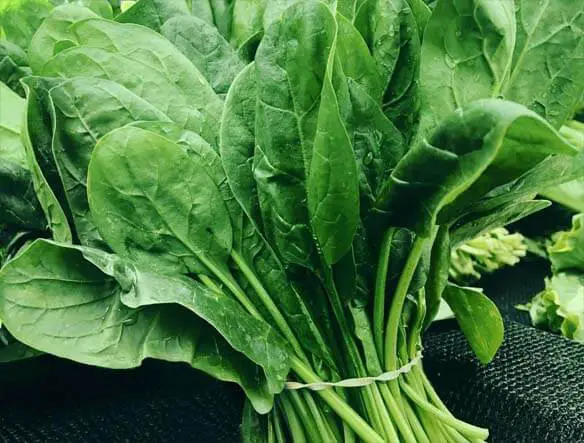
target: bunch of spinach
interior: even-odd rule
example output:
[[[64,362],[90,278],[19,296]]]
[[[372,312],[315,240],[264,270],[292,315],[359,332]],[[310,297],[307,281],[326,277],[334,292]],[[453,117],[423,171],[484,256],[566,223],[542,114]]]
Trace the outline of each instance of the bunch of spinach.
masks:
[[[56,7],[47,1],[12,1],[0,14],[6,40],[26,48],[20,80],[10,84],[27,99],[12,95],[1,103],[22,114],[0,138],[0,156],[25,170],[21,193],[13,185],[1,187],[2,224],[37,229],[14,247],[0,273],[0,317],[13,338],[33,349],[93,365],[115,368],[137,367],[146,357],[185,362],[222,380],[238,383],[248,396],[242,429],[244,441],[484,441],[487,431],[454,419],[437,396],[419,364],[398,379],[354,389],[286,390],[289,378],[311,383],[377,375],[397,369],[420,355],[422,334],[445,297],[480,361],[489,362],[503,339],[502,321],[494,304],[479,291],[447,282],[451,247],[539,210],[549,203],[534,199],[538,191],[581,176],[584,158],[557,130],[571,117],[584,91],[583,59],[582,7],[568,0],[549,0],[544,13],[519,0],[440,0],[432,10],[419,0],[318,1],[314,0],[141,0],[114,18],[109,2],[78,1]],[[20,183],[16,166],[5,173],[11,183]]]

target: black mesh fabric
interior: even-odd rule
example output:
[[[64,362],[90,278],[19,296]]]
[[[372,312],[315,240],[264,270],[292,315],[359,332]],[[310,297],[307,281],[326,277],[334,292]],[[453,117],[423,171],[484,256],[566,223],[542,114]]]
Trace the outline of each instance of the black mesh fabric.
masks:
[[[190,442],[213,443],[235,442],[239,440],[239,424],[243,399],[237,387],[215,381],[185,366],[151,361],[139,369],[127,371],[113,371],[83,366],[49,357],[0,367],[0,442]],[[550,271],[543,261],[526,261],[515,267],[500,272],[482,282],[487,294],[496,301],[507,318],[505,343],[492,364],[483,367],[473,356],[454,321],[440,322],[426,334],[424,365],[429,376],[447,405],[457,416],[491,430],[491,442],[584,442],[584,346],[527,326],[528,316],[515,310],[512,306],[526,301],[543,287],[543,279]]]

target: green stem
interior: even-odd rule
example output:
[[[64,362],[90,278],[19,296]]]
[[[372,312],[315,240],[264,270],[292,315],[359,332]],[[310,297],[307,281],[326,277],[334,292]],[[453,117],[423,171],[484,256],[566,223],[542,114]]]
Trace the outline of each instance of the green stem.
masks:
[[[361,377],[368,375],[360,353],[348,324],[343,306],[334,282],[334,280],[329,268],[323,265],[324,273],[324,285],[330,301],[333,313],[337,321],[345,345],[348,358],[348,362],[352,367],[354,375]],[[383,422],[380,415],[380,408],[383,408],[383,402],[381,402],[375,397],[373,388],[370,385],[360,391],[362,396],[368,416],[371,421],[374,428],[378,433],[385,433]]]
[[[464,435],[473,439],[480,439],[484,441],[488,438],[488,430],[478,427],[469,424],[461,421],[442,411],[433,405],[422,399],[406,382],[401,384],[402,388],[408,397],[421,408],[429,412],[438,418],[444,423],[457,430]]]
[[[276,443],[287,443],[287,441],[282,424],[281,415],[282,412],[279,407],[274,407],[273,410],[274,435]]]
[[[361,439],[368,443],[383,443],[384,441],[382,437],[370,427],[368,423],[351,408],[331,389],[318,390],[318,394],[337,414]],[[306,383],[318,383],[323,381],[312,371],[312,369],[299,359],[293,356],[292,359],[292,368],[301,379]]]
[[[318,430],[322,438],[325,443],[329,441],[338,441],[340,440],[336,437],[340,435],[334,433],[333,429],[325,419],[324,419],[322,411],[321,412],[312,395],[308,391],[303,391],[302,396],[312,416]]]
[[[197,256],[208,269],[222,282],[251,315],[257,318],[262,318],[260,313],[249,299],[245,293],[231,275],[227,274],[219,269],[213,262],[209,260],[202,254],[198,255]],[[206,280],[211,281],[208,276]],[[205,276],[199,275],[200,278]],[[206,284],[204,280],[201,281]]]
[[[416,443],[416,439],[408,422],[407,418],[403,415],[402,410],[393,396],[388,385],[386,384],[381,384],[380,389],[386,405],[391,416],[398,429],[401,434],[402,438],[405,443]]]
[[[379,358],[383,358],[383,337],[385,308],[386,286],[388,269],[393,237],[395,232],[395,228],[389,228],[386,232],[383,238],[379,256],[377,270],[374,293],[373,324],[375,345],[376,345]]]
[[[282,314],[262,284],[243,258],[236,251],[232,250],[231,255],[234,261],[252,286],[274,321],[282,333],[288,340],[298,356],[307,362],[309,361],[302,347]]]
[[[385,337],[385,369],[389,371],[396,370],[398,366],[397,355],[397,347],[400,318],[406,298],[408,290],[419,261],[429,238],[416,237],[413,245],[397,285],[392,301],[386,328]]]
[[[292,437],[292,441],[295,443],[307,443],[306,434],[305,436],[304,428],[290,400],[285,395],[279,396],[279,402],[285,415],[289,430]]]
[[[404,399],[403,404],[403,408],[406,416],[411,426],[413,432],[418,443],[430,443],[430,439],[427,435],[425,430],[412,407],[406,399]]]
[[[306,436],[311,443],[316,443],[327,442],[322,438],[326,438],[326,434],[321,434],[321,430],[317,426],[312,414],[310,412],[299,392],[292,390],[287,393],[280,394],[283,396],[288,396],[299,418],[302,423],[306,433]]]
[[[276,443],[277,439],[275,430],[277,426],[276,425],[275,421],[278,419],[276,417],[277,413],[277,409],[275,406],[272,410],[272,412],[268,415],[267,420],[267,443]]]

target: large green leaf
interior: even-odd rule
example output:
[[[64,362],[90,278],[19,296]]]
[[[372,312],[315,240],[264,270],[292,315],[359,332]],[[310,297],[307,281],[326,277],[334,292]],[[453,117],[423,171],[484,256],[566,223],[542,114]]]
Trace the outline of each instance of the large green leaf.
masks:
[[[128,9],[116,17],[116,21],[123,23],[133,23],[145,26],[157,32],[161,32],[162,25],[172,17],[189,15],[189,11],[185,0],[139,0]]]
[[[420,105],[419,88],[420,60],[420,37],[415,30],[416,24],[414,16],[406,0],[387,1],[383,0],[368,0],[360,2],[355,19],[355,24],[363,36],[376,63],[381,74],[384,94],[383,101],[383,109],[386,114],[402,132],[406,140],[410,140],[415,132],[419,118]]]
[[[255,145],[255,123],[257,99],[257,87],[255,66],[252,62],[236,78],[228,92],[225,103],[221,126],[220,151],[222,163],[233,194],[250,219],[259,226],[261,226],[259,200],[253,174],[253,160]]]
[[[348,89],[336,60],[335,49],[337,26],[330,9],[321,2],[301,2],[285,10],[283,16],[269,28],[256,53],[256,63],[258,87],[258,104],[256,122],[256,149],[254,159],[254,171],[266,235],[284,261],[310,267],[315,267],[313,230],[328,263],[336,262],[349,248],[356,228],[358,201],[358,178],[354,156],[340,112],[348,102]],[[331,193],[339,193],[333,207],[329,205]],[[337,161],[331,162],[334,149]],[[308,198],[310,211],[305,207]]]
[[[0,274],[0,314],[10,332],[20,341],[43,351],[84,363],[111,368],[129,368],[139,366],[146,357],[185,362],[222,380],[238,382],[244,389],[258,410],[265,412],[271,408],[272,399],[260,369],[240,353],[234,350],[227,340],[204,320],[166,299],[174,294],[192,310],[201,297],[212,305],[196,308],[197,314],[219,303],[219,296],[201,292],[189,283],[168,279],[160,280],[134,272],[117,280],[108,274],[122,272],[121,265],[112,260],[107,260],[102,252],[39,240],[4,267]],[[256,347],[253,351],[260,353],[267,349],[274,353],[266,356],[269,370],[274,369],[276,379],[287,374],[286,353],[276,340],[268,347]],[[250,319],[242,312],[239,316],[224,318],[234,325],[236,319]],[[221,309],[216,309],[209,314],[221,317]],[[226,334],[233,336],[233,331],[228,329]],[[254,342],[248,340],[247,349]],[[162,300],[163,305],[153,306]]]
[[[53,8],[53,5],[47,0],[4,0],[0,5],[0,26],[6,39],[23,48],[27,48],[32,37],[38,28]]]
[[[302,339],[302,345],[314,355],[332,365],[329,349],[326,345],[310,311],[298,293],[292,286],[281,264],[254,224],[244,215],[242,209],[234,198],[228,185],[219,155],[214,151],[212,147],[196,134],[181,128],[172,123],[160,122],[138,122],[133,125],[156,133],[177,144],[192,159],[203,166],[218,189],[229,213],[234,234],[233,247],[247,263],[280,309],[292,328]],[[256,302],[256,307],[263,305],[251,287],[247,293],[248,297]],[[237,279],[243,288],[246,284],[245,279]],[[258,309],[264,313],[264,317],[268,319],[269,313],[260,308]]]
[[[581,73],[584,68],[584,60],[580,55],[584,50],[584,4],[570,0],[546,1],[540,4],[524,0],[506,0],[494,2],[489,0],[468,0],[460,1],[447,0],[439,2],[429,21],[424,38],[422,57],[422,82],[428,113],[427,118],[437,123],[440,115],[478,99],[492,97],[501,97],[524,105],[546,118],[553,126],[559,128],[574,112],[584,89],[584,80]]]
[[[100,233],[114,251],[151,269],[169,273],[211,273],[211,269],[225,269],[232,245],[233,235],[230,217],[220,192],[202,163],[197,161],[177,145],[169,140],[152,132],[132,127],[126,127],[111,132],[99,141],[94,152],[88,178],[88,193],[91,210]],[[117,173],[111,172],[114,164]]]
[[[139,120],[170,120],[166,115],[119,84],[105,79],[85,77],[74,77],[53,88],[50,93],[54,111],[54,119],[53,152],[75,226],[77,236],[82,244],[91,245],[103,245],[94,223],[87,200],[86,178],[91,154],[97,141],[111,131],[126,124]]]
[[[31,40],[28,50],[28,57],[31,68],[35,74],[39,74],[42,70],[44,64],[58,52],[68,45],[75,45],[75,37],[71,29],[72,24],[80,20],[97,16],[91,10],[78,5],[65,5],[55,8],[43,22]]]
[[[470,204],[475,202],[495,188],[518,178],[552,154],[576,154],[577,150],[570,145],[544,120],[533,112],[520,105],[500,100],[482,100],[473,103],[447,117],[427,140],[421,140],[406,154],[393,172],[377,206],[387,214],[391,225],[409,227],[422,236],[428,237],[440,211],[439,223],[449,223],[464,214]]]
[[[221,94],[227,93],[229,87],[237,75],[245,66],[238,54],[223,37],[218,30],[204,21],[192,16],[181,16],[168,20],[162,27],[161,32],[172,43],[194,64],[210,83],[216,93]]]
[[[42,74],[70,78],[76,76],[89,76],[109,79],[119,83],[163,112],[180,125],[197,132],[214,146],[218,146],[218,133],[223,104],[204,77],[183,54],[161,35],[147,28],[131,24],[121,24],[101,19],[87,19],[75,23],[71,28],[79,46],[62,51],[46,63]]]
[[[0,82],[1,82],[20,95],[24,97],[24,89],[20,83],[20,79],[31,74],[26,53],[18,46],[6,40],[0,40]]]
[[[454,313],[461,328],[473,351],[480,361],[485,364],[490,362],[503,342],[504,330],[503,320],[496,305],[484,295],[481,289],[457,286],[449,283],[444,290],[444,298]]]
[[[28,165],[30,168],[35,192],[46,218],[47,223],[54,239],[63,242],[70,242],[74,239],[71,229],[72,224],[68,216],[64,191],[59,177],[52,150],[52,142],[53,124],[51,120],[51,106],[48,88],[59,83],[47,81],[36,77],[28,77],[23,81],[27,97],[27,108],[24,122],[22,139],[26,152]]]

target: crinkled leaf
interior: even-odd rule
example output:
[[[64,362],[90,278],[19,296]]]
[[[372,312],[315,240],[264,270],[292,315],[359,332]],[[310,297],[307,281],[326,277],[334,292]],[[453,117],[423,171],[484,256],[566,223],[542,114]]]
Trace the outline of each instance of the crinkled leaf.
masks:
[[[180,16],[169,20],[161,27],[161,33],[171,42],[194,64],[210,83],[216,93],[221,94],[227,93],[229,87],[237,75],[245,66],[238,54],[223,37],[218,30],[204,21],[192,16]]]
[[[578,214],[573,217],[572,222],[572,227],[570,231],[559,232],[555,235],[553,244],[548,249],[548,255],[555,272],[572,271],[584,272],[584,214]]]
[[[492,1],[488,0],[470,0],[458,1],[449,0],[440,2],[430,18],[424,38],[422,57],[422,83],[429,114],[427,118],[436,122],[440,115],[478,99],[492,97],[500,97],[522,104],[546,118],[557,129],[570,117],[577,105],[584,90],[584,79],[581,74],[584,67],[584,59],[581,55],[584,50],[584,4],[570,0],[548,1],[540,3],[523,0]]]
[[[24,89],[20,83],[20,79],[31,74],[31,71],[26,53],[18,46],[6,40],[0,40],[0,82],[3,83],[19,95],[24,96]]]

